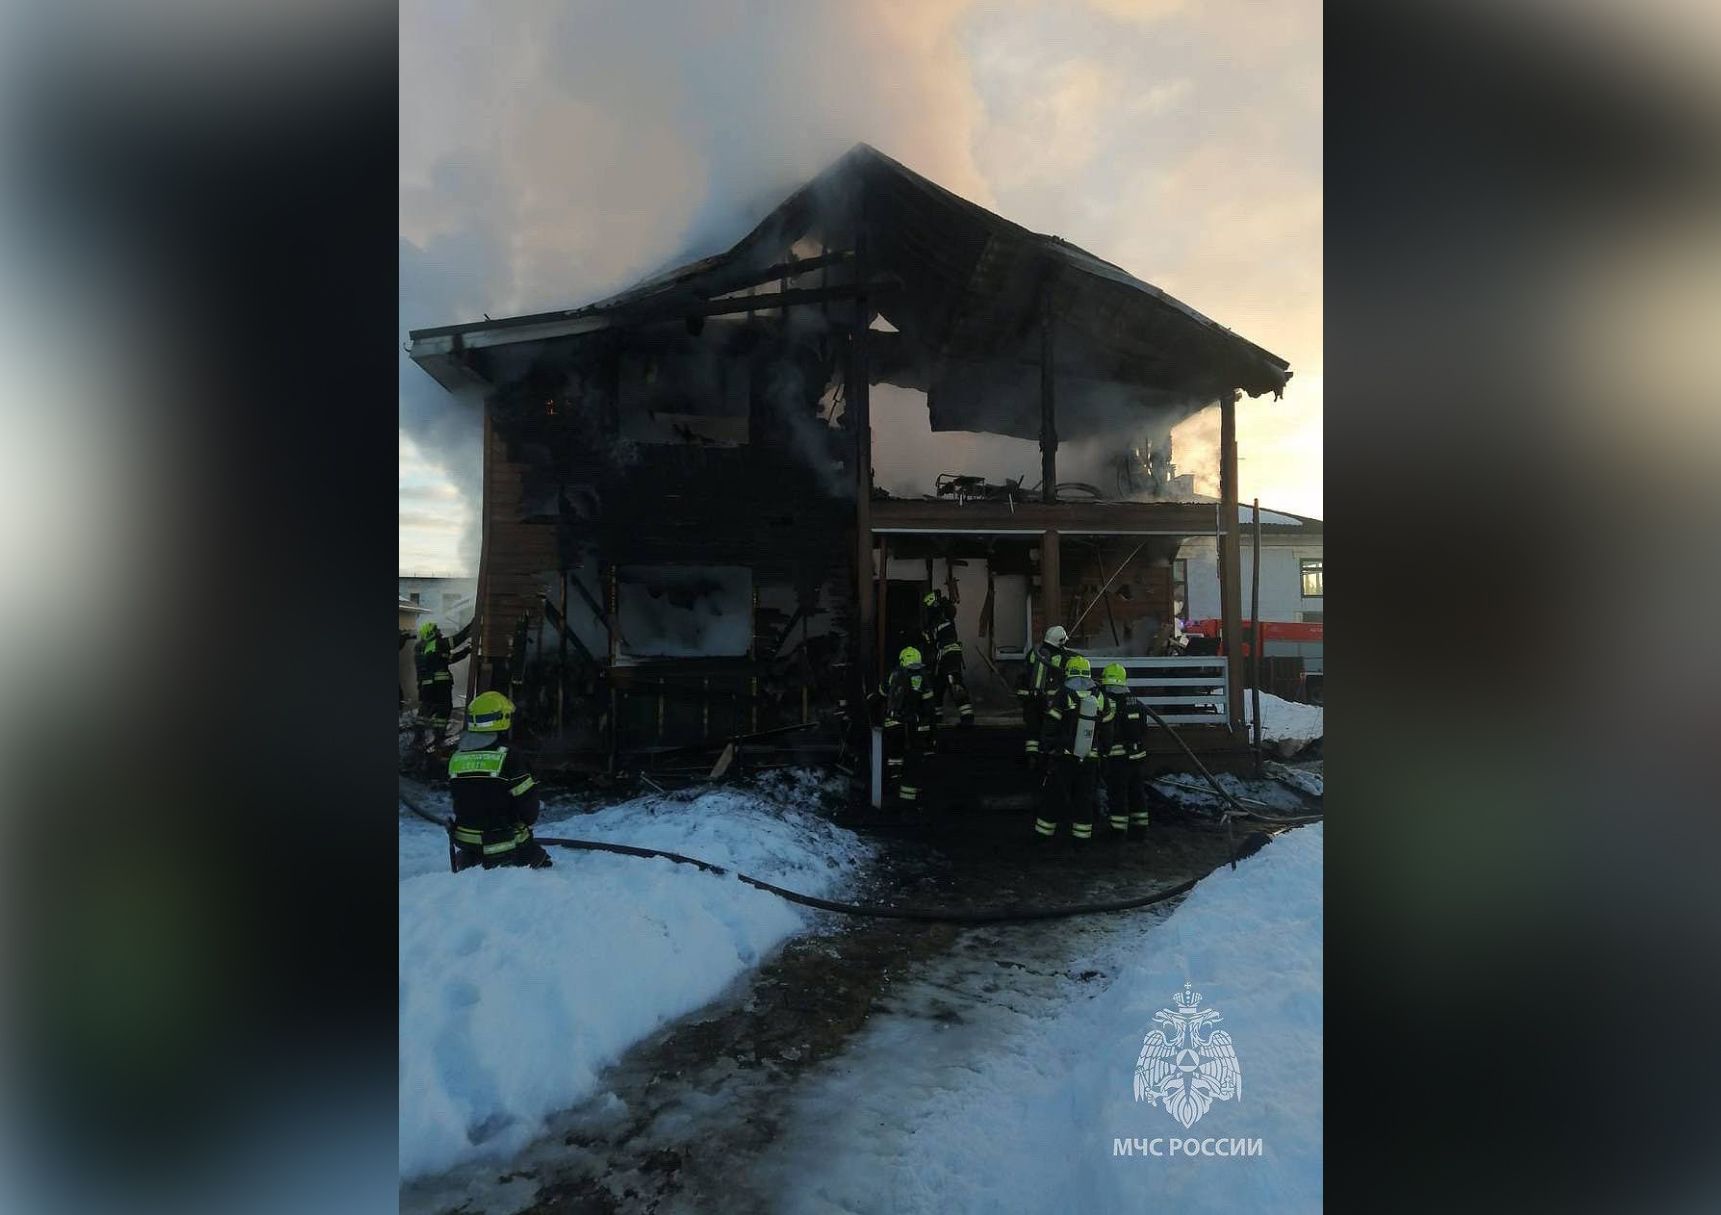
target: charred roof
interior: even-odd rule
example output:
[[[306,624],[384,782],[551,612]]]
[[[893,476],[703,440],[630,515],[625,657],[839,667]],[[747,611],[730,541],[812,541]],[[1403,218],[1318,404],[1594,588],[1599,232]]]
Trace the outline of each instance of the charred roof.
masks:
[[[831,284],[846,284],[898,332],[871,334],[870,379],[926,391],[933,430],[983,431],[1032,438],[1040,432],[1041,323],[1051,318],[1059,435],[1075,439],[1114,425],[1121,406],[1153,410],[1172,422],[1211,403],[1228,389],[1279,395],[1291,374],[1288,363],[1164,292],[1057,236],[1034,233],[939,186],[864,143],[791,194],[730,250],[644,280],[618,295],[574,309],[412,331],[411,357],[447,387],[496,381],[498,368],[521,365],[516,358],[498,359],[506,346],[536,358],[546,347],[576,346],[597,335],[748,309],[776,308],[772,293],[736,295],[769,284],[786,304],[827,300]],[[796,248],[823,251],[797,260]],[[860,260],[867,282],[855,282]]]

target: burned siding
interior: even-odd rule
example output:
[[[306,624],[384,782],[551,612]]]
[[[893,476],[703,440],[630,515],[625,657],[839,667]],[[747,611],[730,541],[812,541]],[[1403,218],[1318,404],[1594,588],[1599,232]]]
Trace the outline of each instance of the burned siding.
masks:
[[[661,326],[600,343],[546,345],[525,372],[493,393],[489,403],[481,631],[490,680],[538,706],[540,731],[578,762],[593,764],[635,752],[680,747],[814,719],[843,698],[853,609],[854,441],[833,390],[840,339],[820,332],[789,333],[776,318],[744,318],[693,326]],[[569,577],[568,638],[562,637],[560,581]],[[552,732],[544,715],[553,703],[561,726]]]

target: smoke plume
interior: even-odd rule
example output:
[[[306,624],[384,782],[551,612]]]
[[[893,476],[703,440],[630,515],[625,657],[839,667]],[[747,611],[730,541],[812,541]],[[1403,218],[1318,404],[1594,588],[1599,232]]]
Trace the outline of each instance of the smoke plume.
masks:
[[[871,142],[961,193],[989,202],[970,151],[977,103],[965,73],[950,72],[962,0],[785,5],[746,0],[694,5],[636,2],[449,4],[408,14],[401,31],[401,338],[411,328],[571,306],[602,297],[660,268],[725,248],[784,196],[859,140]],[[468,570],[476,570],[481,466],[479,415],[471,402],[458,402],[402,354],[399,425],[427,458],[441,466],[473,507],[459,553]]]

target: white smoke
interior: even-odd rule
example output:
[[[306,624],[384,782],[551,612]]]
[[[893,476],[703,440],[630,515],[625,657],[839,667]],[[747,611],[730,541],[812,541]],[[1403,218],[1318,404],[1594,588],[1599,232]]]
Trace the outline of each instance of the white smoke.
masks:
[[[859,140],[868,141],[976,201],[989,201],[970,152],[978,107],[955,41],[966,0],[787,5],[751,0],[689,5],[648,0],[490,5],[468,1],[404,11],[401,33],[401,337],[414,328],[572,306],[604,296],[657,269],[726,248],[783,197]],[[475,570],[481,481],[480,422],[402,354],[400,424],[427,459],[441,465],[472,506],[460,558]]]

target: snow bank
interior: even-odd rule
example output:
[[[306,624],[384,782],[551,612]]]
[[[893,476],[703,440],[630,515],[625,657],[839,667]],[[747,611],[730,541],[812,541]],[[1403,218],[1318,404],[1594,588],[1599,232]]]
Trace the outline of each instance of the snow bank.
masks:
[[[1072,965],[1063,998],[1037,1008],[964,1013],[971,1026],[984,1014],[1003,1025],[979,1035],[957,1028],[930,1035],[906,1018],[886,1018],[800,1101],[789,1120],[798,1137],[774,1170],[785,1211],[984,1212],[1015,1210],[1231,1212],[1238,1211],[1315,1212],[1322,1204],[1322,829],[1316,825],[1284,834],[1248,860],[1207,877],[1163,923],[1144,917],[1119,922],[1085,964],[1116,977],[1098,995]],[[1134,1072],[1145,1035],[1188,981],[1221,1016],[1240,1063],[1241,1085],[1236,1099],[1217,1101],[1187,1130],[1163,1108],[1134,1099]],[[1201,1155],[1199,1143],[1260,1139],[1260,1156]],[[1197,1141],[1197,1155],[1170,1155],[1172,1139]]]
[[[446,836],[434,825],[405,817],[400,828],[400,1172],[405,1177],[436,1171],[474,1157],[507,1157],[535,1137],[547,1116],[592,1094],[600,1071],[653,1029],[706,1003],[804,924],[802,910],[756,889],[673,862],[554,850],[555,869],[448,872]],[[648,798],[540,824],[540,833],[670,848],[813,894],[830,895],[871,854],[868,846],[809,811],[818,786],[805,780],[784,779],[755,790],[714,790],[692,799]]]
[[[1263,743],[1273,742],[1281,755],[1292,755],[1310,742],[1323,737],[1324,709],[1320,706],[1288,701],[1263,691],[1261,695]],[[1246,690],[1243,696],[1244,717],[1252,730],[1253,716],[1253,693]]]

